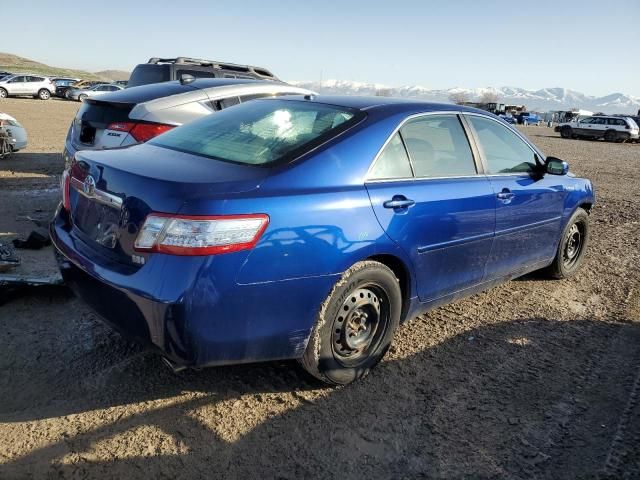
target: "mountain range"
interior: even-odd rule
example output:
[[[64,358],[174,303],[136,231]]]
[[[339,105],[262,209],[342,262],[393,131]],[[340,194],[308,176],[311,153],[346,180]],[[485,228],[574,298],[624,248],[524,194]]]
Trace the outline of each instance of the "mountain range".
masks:
[[[431,90],[417,85],[409,85],[397,87],[393,87],[381,84],[356,82],[341,80],[325,80],[321,81],[291,81],[294,85],[312,90],[322,94],[349,95],[380,95],[409,98],[416,98],[434,102],[451,103],[450,97],[454,94],[463,94],[471,101],[476,100],[488,93],[496,95],[500,103],[520,105],[525,105],[529,111],[542,112],[556,110],[562,110],[581,109],[611,114],[618,113],[636,114],[640,108],[640,98],[620,93],[613,93],[601,97],[593,96],[565,88],[545,88],[538,90],[531,90],[515,87],[456,88]]]

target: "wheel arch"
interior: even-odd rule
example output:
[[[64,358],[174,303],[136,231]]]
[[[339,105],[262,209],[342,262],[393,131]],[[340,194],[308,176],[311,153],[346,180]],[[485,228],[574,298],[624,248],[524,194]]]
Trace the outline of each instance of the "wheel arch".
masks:
[[[593,207],[593,202],[589,201],[585,201],[581,203],[580,203],[577,208],[581,208],[585,210],[588,214],[590,214]]]
[[[404,320],[408,312],[413,289],[413,278],[409,267],[402,259],[395,255],[384,253],[370,256],[366,260],[376,261],[386,266],[391,269],[399,281],[402,297],[402,310],[401,321]]]

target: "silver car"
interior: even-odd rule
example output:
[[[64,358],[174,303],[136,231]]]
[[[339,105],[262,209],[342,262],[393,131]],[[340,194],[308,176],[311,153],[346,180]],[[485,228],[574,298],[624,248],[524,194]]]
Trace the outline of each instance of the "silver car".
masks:
[[[7,114],[0,112],[0,126],[6,130],[9,136],[11,151],[16,152],[27,147],[28,139],[26,129],[13,117]]]
[[[224,78],[211,78],[195,79],[191,77],[190,81],[176,81],[157,83],[130,88],[95,99],[87,99],[79,110],[69,130],[65,143],[64,159],[67,164],[77,150],[115,148],[144,142],[174,127],[216,112],[225,108],[259,98],[287,95],[312,95],[314,92],[280,82]]]
[[[83,101],[88,98],[92,98],[108,93],[117,92],[115,91],[123,90],[123,86],[115,84],[100,84],[84,89],[70,88],[67,92],[65,96],[69,99],[79,101]]]
[[[0,79],[0,98],[6,98],[10,96],[29,96],[46,100],[50,99],[55,90],[55,85],[51,82],[50,78],[38,75],[26,74],[13,74]]]

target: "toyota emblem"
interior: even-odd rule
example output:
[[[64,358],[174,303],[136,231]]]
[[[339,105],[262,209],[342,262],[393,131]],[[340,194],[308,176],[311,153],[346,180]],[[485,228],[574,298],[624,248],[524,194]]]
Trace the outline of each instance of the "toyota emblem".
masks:
[[[94,179],[91,175],[87,175],[87,176],[84,181],[83,186],[83,190],[85,194],[90,196],[93,195],[94,191],[95,191],[96,183]]]

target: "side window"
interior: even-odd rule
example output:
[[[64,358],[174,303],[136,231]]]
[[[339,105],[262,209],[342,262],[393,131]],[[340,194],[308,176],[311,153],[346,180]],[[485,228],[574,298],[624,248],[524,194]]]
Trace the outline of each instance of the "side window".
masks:
[[[191,75],[196,78],[214,78],[216,77],[215,73],[211,70],[196,70],[180,69],[176,71],[176,79],[180,79],[183,74],[187,74]]]
[[[9,83],[20,83],[25,82],[25,78],[24,76],[20,76],[12,79]]]
[[[45,80],[41,77],[37,77],[31,76],[29,78],[28,76],[28,81],[31,82],[41,82]]]
[[[410,178],[413,176],[408,156],[399,134],[396,133],[382,151],[369,173],[368,180]]]
[[[477,134],[479,143],[485,157],[489,174],[512,173],[527,173],[533,171],[536,166],[533,150],[517,135],[508,128],[490,119],[469,114],[468,118]]]
[[[220,100],[221,107],[222,109],[231,107],[240,103],[240,101],[239,97],[231,97]]]
[[[593,123],[593,119],[594,120],[592,117],[588,117],[580,120],[579,123],[584,124],[589,124]]]
[[[430,115],[408,122],[400,131],[410,157],[416,177],[442,177],[474,175],[477,173],[471,149],[465,133],[459,119],[456,115]]]
[[[599,117],[594,119],[593,123],[599,125],[606,125],[607,121],[607,119],[605,118]]]

